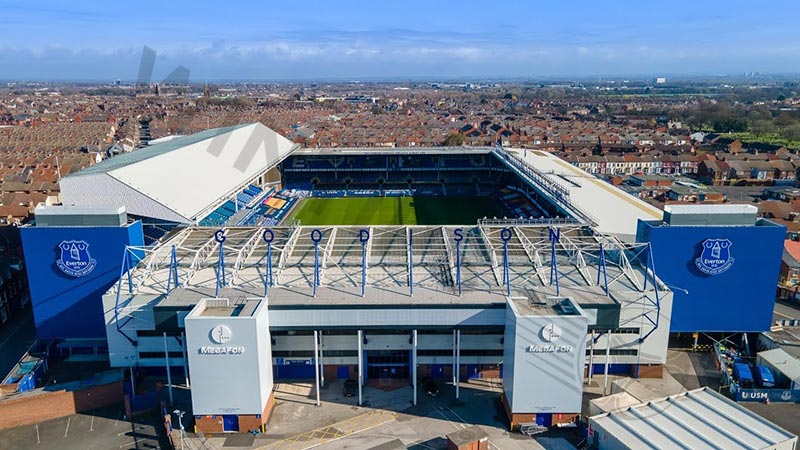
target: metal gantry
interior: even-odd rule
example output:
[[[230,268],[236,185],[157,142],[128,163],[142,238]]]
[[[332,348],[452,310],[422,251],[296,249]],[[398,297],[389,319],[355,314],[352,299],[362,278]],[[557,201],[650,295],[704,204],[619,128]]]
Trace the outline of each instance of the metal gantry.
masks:
[[[368,285],[403,291],[413,297],[415,287],[429,288],[459,296],[465,291],[483,290],[509,293],[513,290],[546,286],[555,289],[600,286],[607,295],[611,290],[641,293],[643,306],[642,319],[654,329],[659,327],[660,293],[669,289],[656,279],[651,248],[646,244],[626,244],[615,238],[598,234],[573,222],[538,222],[512,225],[482,223],[475,226],[460,226],[282,227],[230,227],[222,229],[190,227],[155,247],[127,247],[124,253],[119,282],[109,291],[116,294],[115,317],[121,330],[135,321],[126,310],[129,300],[139,293],[168,294],[177,287],[221,288],[227,285],[268,295],[269,290],[276,287],[307,288],[310,292],[322,287],[333,287],[358,295],[366,295]]]
[[[474,289],[485,284],[500,288],[510,283],[512,288],[562,284],[573,286],[593,286],[599,284],[613,288],[635,291],[653,290],[653,268],[647,244],[625,244],[616,239],[592,234],[578,227],[543,227],[528,225],[506,227],[481,225],[472,227],[443,226],[371,227],[279,227],[225,228],[221,230],[190,228],[156,247],[130,247],[126,249],[120,281],[115,288],[130,293],[143,290],[166,293],[178,286],[211,287],[217,279],[208,275],[217,271],[221,282],[229,286],[253,287],[268,282],[270,265],[273,286],[313,287],[312,267],[317,275],[319,285],[360,287],[365,277],[367,285],[404,286],[441,285],[456,294],[460,278],[463,289]],[[224,237],[224,243],[215,238],[215,232]],[[271,242],[268,246],[264,234],[270,236]],[[603,274],[598,281],[595,268]],[[312,257],[317,246],[317,263]],[[290,268],[293,276],[284,276]],[[247,276],[256,271],[257,277]],[[362,233],[369,238],[361,240]]]

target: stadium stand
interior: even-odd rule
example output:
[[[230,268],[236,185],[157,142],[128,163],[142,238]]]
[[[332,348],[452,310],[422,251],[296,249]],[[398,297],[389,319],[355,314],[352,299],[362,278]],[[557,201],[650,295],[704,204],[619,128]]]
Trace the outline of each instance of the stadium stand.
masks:
[[[282,166],[283,182],[286,189],[304,193],[308,196],[329,198],[342,197],[405,196],[452,196],[496,198],[509,217],[554,217],[559,215],[549,202],[535,200],[536,194],[517,177],[508,165],[492,154],[467,155],[456,154],[438,155],[425,154],[415,155],[371,155],[296,155],[288,157]]]

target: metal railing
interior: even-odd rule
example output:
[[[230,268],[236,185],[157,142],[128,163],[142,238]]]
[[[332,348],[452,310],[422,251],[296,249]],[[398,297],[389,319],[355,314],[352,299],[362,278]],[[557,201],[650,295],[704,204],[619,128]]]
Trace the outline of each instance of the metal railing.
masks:
[[[555,226],[579,226],[584,223],[573,218],[501,218],[503,219],[493,218],[490,219],[487,218],[483,219],[478,219],[478,226],[510,226],[525,225],[546,227]]]
[[[521,158],[505,150],[496,149],[492,151],[500,160],[504,162],[531,185],[539,189],[544,193],[548,194],[555,204],[567,213],[592,226],[597,225],[597,220],[592,216],[576,206],[571,202],[569,189],[555,182],[544,173],[530,165]]]

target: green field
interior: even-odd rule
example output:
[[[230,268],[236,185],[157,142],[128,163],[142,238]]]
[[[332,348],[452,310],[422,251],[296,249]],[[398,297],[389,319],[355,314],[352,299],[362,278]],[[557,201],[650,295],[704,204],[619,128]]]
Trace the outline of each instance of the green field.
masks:
[[[289,217],[299,220],[302,225],[428,225],[475,224],[479,218],[501,216],[500,207],[493,199],[482,197],[353,197],[351,198],[310,198],[302,200]]]

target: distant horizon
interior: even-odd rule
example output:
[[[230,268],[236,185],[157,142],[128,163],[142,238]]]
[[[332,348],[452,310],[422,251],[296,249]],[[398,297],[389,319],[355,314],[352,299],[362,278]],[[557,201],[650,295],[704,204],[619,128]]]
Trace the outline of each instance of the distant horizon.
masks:
[[[163,80],[175,67],[184,66],[190,81],[197,83],[224,81],[361,80],[455,80],[581,79],[643,77],[740,76],[745,73],[800,74],[800,44],[794,21],[800,11],[798,2],[782,0],[757,5],[743,0],[676,1],[658,7],[630,1],[558,3],[517,1],[497,6],[469,0],[456,4],[418,0],[372,3],[360,0],[321,1],[307,0],[277,7],[254,0],[243,0],[223,9],[216,3],[140,0],[133,9],[115,9],[97,0],[61,4],[53,0],[24,4],[0,0],[0,26],[5,32],[0,48],[0,80],[18,81],[95,82],[137,79],[144,45],[156,51],[151,80]]]
[[[783,73],[762,73],[746,72],[730,74],[669,74],[659,73],[650,75],[646,74],[610,75],[605,76],[577,75],[527,76],[455,77],[451,78],[419,75],[411,77],[393,76],[353,78],[349,77],[313,78],[249,79],[245,78],[235,79],[227,79],[189,80],[188,86],[202,86],[206,84],[266,84],[333,83],[337,84],[382,83],[394,84],[409,83],[449,83],[453,84],[474,83],[497,83],[501,84],[524,83],[590,82],[594,83],[611,82],[653,82],[656,78],[665,77],[667,83],[676,82],[697,82],[721,80],[749,80],[756,81],[763,80],[774,81],[797,78],[800,83],[800,71]],[[57,79],[6,79],[0,78],[0,84],[20,84],[31,83],[54,84],[82,84],[113,87],[118,80],[121,87],[131,87],[137,84],[136,78],[98,79]],[[148,84],[181,85],[181,83],[166,83],[156,79]]]

